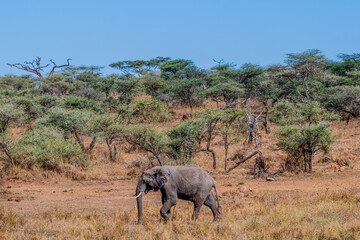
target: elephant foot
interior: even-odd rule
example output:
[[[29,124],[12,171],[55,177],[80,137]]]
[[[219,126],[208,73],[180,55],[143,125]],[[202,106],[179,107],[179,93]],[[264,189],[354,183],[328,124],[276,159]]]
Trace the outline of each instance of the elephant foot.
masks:
[[[165,214],[167,213],[160,212],[162,217],[165,221],[167,221],[171,220],[172,216],[169,214]]]
[[[213,223],[214,222],[219,222],[221,220],[221,216],[218,216],[214,217]]]

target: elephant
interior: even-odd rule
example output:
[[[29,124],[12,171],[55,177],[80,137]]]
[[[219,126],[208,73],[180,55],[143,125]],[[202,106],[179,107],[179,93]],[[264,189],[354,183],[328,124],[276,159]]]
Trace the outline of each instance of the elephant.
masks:
[[[177,200],[181,199],[193,202],[194,206],[194,212],[191,218],[196,220],[198,218],[200,209],[203,204],[211,209],[214,217],[214,221],[221,219],[220,207],[218,195],[214,179],[210,175],[209,173],[200,167],[195,165],[183,166],[166,166],[157,166],[143,172],[138,182],[136,189],[136,194],[138,213],[138,223],[141,223],[142,219],[142,193],[148,194],[147,193],[152,190],[156,191],[160,190],[162,197],[162,207],[160,211],[161,216],[167,221],[167,220],[171,219],[171,215],[170,208],[177,204]],[[215,190],[217,201],[217,205],[212,191],[213,187]]]

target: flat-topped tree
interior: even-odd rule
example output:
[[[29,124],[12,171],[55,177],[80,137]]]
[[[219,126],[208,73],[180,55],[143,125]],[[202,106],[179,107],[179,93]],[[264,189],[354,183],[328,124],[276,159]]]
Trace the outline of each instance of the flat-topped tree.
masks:
[[[288,69],[282,72],[278,77],[282,77],[290,81],[293,85],[293,89],[298,95],[300,99],[304,99],[307,101],[315,100],[314,99],[318,91],[319,82],[323,81],[323,77],[324,69],[326,62],[325,56],[321,54],[321,51],[317,49],[310,49],[301,53],[294,53],[286,54],[288,58],[284,61],[288,64]]]
[[[226,81],[220,81],[215,84],[204,91],[205,95],[210,98],[217,103],[217,107],[220,108],[227,108],[231,106],[234,106],[239,98],[241,98],[244,94],[244,90],[242,87],[242,85],[234,81],[228,80],[230,81],[224,80]]]
[[[36,57],[33,61],[29,62],[30,61],[26,61],[23,63],[18,63],[12,64],[8,63],[9,66],[18,68],[18,69],[26,71],[34,74],[41,78],[45,78],[44,77],[42,73],[44,69],[52,65],[51,71],[46,75],[49,76],[60,71],[56,71],[56,69],[62,69],[66,67],[70,66],[70,60],[73,60],[69,58],[68,58],[66,64],[59,65],[57,64],[51,59],[50,60],[51,63],[49,63],[45,65],[41,65],[41,59],[40,57]]]
[[[198,106],[199,105],[204,101],[203,86],[206,82],[202,79],[179,79],[175,81],[174,81],[170,87],[167,90],[176,101],[183,105],[187,105],[190,109],[192,113],[192,111],[194,106]]]
[[[360,53],[358,53],[348,54],[342,53],[337,55],[338,58],[342,60],[343,61],[337,62],[330,62],[329,64],[329,68],[331,72],[337,75],[342,76],[346,76],[351,72],[360,70]]]
[[[130,60],[114,62],[109,65],[110,67],[115,68],[123,72],[125,75],[130,74],[139,77],[147,73],[152,72],[158,71],[161,65],[170,59],[171,58],[165,57],[158,57],[153,59],[147,60],[136,60],[132,61]]]
[[[160,69],[162,73],[161,76],[164,79],[169,80],[167,79],[172,79],[189,78],[187,72],[188,68],[193,67],[194,67],[194,63],[192,61],[183,59],[177,59],[175,60],[167,61],[160,65]]]

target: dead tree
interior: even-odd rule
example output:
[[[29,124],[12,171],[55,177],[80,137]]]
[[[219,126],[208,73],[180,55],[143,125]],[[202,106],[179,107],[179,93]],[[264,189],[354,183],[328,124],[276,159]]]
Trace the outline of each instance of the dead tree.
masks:
[[[44,69],[50,66],[50,63],[49,63],[45,65],[41,65],[41,59],[40,57],[36,57],[33,61],[29,62],[30,61],[25,61],[22,65],[22,63],[9,64],[9,62],[7,65],[32,73],[36,75],[41,78],[43,78],[43,74],[41,73],[45,70]],[[67,64],[59,65],[57,65],[51,58],[50,61],[53,66],[51,70],[47,75],[47,76],[51,76],[52,74],[56,73],[55,69],[59,69],[70,66],[70,60],[73,60],[69,58],[67,60]]]
[[[266,134],[270,134],[270,130],[269,115],[269,110],[268,101],[266,100],[267,101],[262,101],[262,102],[264,106],[264,111],[263,109],[264,116],[263,114],[262,119],[259,119],[260,123],[261,121],[263,125],[265,130]]]
[[[258,155],[258,156],[256,159],[256,161],[254,167],[254,175],[259,177],[264,175],[265,170],[265,166],[264,159],[262,153],[258,150],[253,153],[237,162],[235,165],[227,170],[226,173],[228,173],[239,166],[240,165],[253,157],[253,156]],[[241,154],[238,153],[228,160],[233,161],[234,161],[240,158],[241,158]]]
[[[259,130],[258,121],[259,117],[262,115],[262,111],[256,118],[253,114],[254,113],[246,113],[246,114],[248,118],[248,126],[247,128],[245,142],[244,140],[243,145],[245,145],[248,140],[248,143],[253,143],[251,142],[255,141],[256,147],[261,146],[262,142],[261,135]]]

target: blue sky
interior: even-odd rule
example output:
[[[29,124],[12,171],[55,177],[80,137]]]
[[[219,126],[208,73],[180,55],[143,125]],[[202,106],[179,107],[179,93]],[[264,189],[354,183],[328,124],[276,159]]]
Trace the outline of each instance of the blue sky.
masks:
[[[271,64],[283,63],[286,53],[301,52],[307,49],[320,49],[329,59],[336,59],[337,53],[351,53],[360,52],[360,14],[360,1],[354,0],[337,1],[333,0],[224,0],[184,0],[180,1],[158,0],[135,0],[131,1],[111,0],[94,1],[90,0],[64,0],[60,1],[46,0],[5,0],[0,2],[0,75],[23,73],[5,64],[32,60],[37,56],[41,56],[45,64],[50,58],[60,64],[65,63],[67,58],[73,58],[72,64],[105,66],[104,74],[121,72],[106,66],[113,62],[123,60],[151,59],[158,56],[189,59],[194,61],[196,65],[202,68],[209,68],[215,65],[212,59],[221,59],[241,65],[248,62],[265,66]]]

